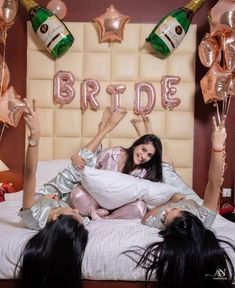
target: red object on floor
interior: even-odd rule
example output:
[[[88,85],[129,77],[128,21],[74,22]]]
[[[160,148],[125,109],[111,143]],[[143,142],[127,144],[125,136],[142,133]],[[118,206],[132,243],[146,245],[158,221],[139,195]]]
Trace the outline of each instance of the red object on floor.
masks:
[[[12,185],[11,183],[5,182],[1,184],[0,187],[0,202],[4,202],[5,200],[5,194],[8,193],[12,193],[16,192],[16,190]]]
[[[4,189],[0,187],[0,202],[4,202],[5,200],[5,190]]]
[[[12,193],[16,192],[15,188],[13,187],[11,183],[5,182],[0,186],[0,188],[1,188],[5,190],[5,193]]]
[[[225,207],[220,209],[220,215],[223,215],[234,212],[235,208],[234,206],[233,208],[232,204],[230,207]]]

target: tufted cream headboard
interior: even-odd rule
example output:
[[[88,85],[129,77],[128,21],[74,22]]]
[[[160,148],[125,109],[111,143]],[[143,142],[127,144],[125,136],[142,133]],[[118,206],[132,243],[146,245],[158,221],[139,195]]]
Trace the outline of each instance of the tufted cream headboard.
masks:
[[[99,43],[97,32],[94,25],[90,23],[66,23],[75,38],[75,42],[66,54],[56,61],[52,60],[48,54],[43,48],[28,23],[27,77],[27,97],[36,99],[40,115],[41,125],[40,160],[68,158],[95,135],[98,124],[105,106],[110,106],[111,102],[110,96],[106,91],[106,87],[110,84],[121,83],[126,85],[126,90],[121,97],[121,105],[129,111],[124,119],[110,134],[103,142],[103,147],[110,147],[118,145],[129,146],[137,136],[129,120],[134,117],[134,86],[137,81],[152,83],[156,92],[156,104],[149,116],[152,120],[154,132],[161,138],[165,151],[174,161],[177,171],[190,186],[192,182],[193,150],[195,76],[196,34],[196,26],[192,24],[183,42],[171,56],[165,60],[158,59],[151,48],[145,44],[145,39],[152,30],[155,24],[127,24],[124,33],[124,40],[120,43],[114,43],[110,45],[106,43]],[[56,72],[61,70],[72,72],[75,78],[74,88],[76,92],[74,100],[61,108],[53,102],[53,79]],[[82,113],[80,107],[80,83],[87,78],[98,80],[101,87],[100,92],[97,98],[101,107],[96,111],[89,109]],[[161,86],[160,82],[163,76],[179,76],[181,80],[177,86],[177,97],[181,99],[181,104],[171,111],[163,108],[161,102]]]

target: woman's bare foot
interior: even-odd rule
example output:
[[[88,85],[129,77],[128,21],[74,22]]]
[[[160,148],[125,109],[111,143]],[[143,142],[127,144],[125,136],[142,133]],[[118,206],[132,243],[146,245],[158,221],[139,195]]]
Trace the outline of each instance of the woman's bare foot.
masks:
[[[109,121],[106,124],[104,128],[105,130],[109,132],[115,127],[116,127],[119,122],[126,116],[127,112],[125,108],[120,108],[116,110],[112,113],[111,119],[110,117]]]
[[[97,151],[97,149],[99,145],[109,132],[120,122],[127,113],[126,109],[122,108],[119,109],[112,113],[112,116],[107,120],[101,121],[101,127],[104,123],[104,126],[101,130],[100,128],[98,132],[95,136],[85,147],[93,152]],[[105,114],[104,118],[106,119],[106,115],[107,110],[105,110],[104,113]]]
[[[141,137],[142,136],[146,134],[147,134],[146,128],[144,123],[143,121],[143,117],[141,116],[137,116],[137,117],[130,120],[136,131],[138,135],[139,136]]]
[[[103,130],[105,126],[112,116],[112,113],[110,107],[105,107],[105,109],[104,109],[101,121],[98,126],[98,131],[99,131]]]
[[[146,133],[149,134],[153,134],[152,124],[150,118],[148,116],[144,115],[143,117],[142,115],[143,122],[145,126],[146,130]]]

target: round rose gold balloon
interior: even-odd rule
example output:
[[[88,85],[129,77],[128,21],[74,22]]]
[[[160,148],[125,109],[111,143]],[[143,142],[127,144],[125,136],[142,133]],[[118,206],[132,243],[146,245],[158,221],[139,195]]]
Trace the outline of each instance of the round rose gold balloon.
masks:
[[[206,67],[211,67],[215,61],[219,60],[220,56],[220,46],[216,37],[212,37],[209,33],[206,33],[206,34],[200,43],[198,49],[199,57],[202,64]]]
[[[53,0],[49,1],[46,7],[48,9],[54,13],[58,18],[62,19],[66,16],[67,12],[67,8],[64,2],[60,0]]]
[[[8,27],[8,28],[14,23],[16,15],[17,15],[18,7],[18,1],[16,0],[0,0],[0,17],[2,17],[4,21],[4,25],[5,23]]]
[[[16,0],[0,0],[0,41],[4,43],[6,42],[7,33],[7,29],[9,29],[13,24],[15,20],[16,14],[17,16],[18,6],[18,1]]]

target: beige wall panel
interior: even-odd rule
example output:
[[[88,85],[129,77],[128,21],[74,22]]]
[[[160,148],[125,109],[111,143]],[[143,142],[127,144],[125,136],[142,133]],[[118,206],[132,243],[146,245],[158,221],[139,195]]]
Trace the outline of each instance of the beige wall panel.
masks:
[[[75,42],[66,54],[55,61],[50,58],[31,29],[31,25],[28,25],[27,76],[27,98],[36,98],[39,109],[42,131],[42,137],[40,145],[40,160],[68,158],[91,140],[95,134],[105,106],[114,106],[114,100],[106,90],[109,84],[124,84],[126,88],[125,92],[120,95],[120,105],[127,109],[127,115],[123,120],[102,142],[104,148],[120,145],[128,148],[137,137],[136,132],[130,121],[134,116],[135,88],[136,82],[146,82],[152,84],[156,93],[155,105],[152,111],[148,116],[152,122],[153,132],[161,138],[165,152],[174,159],[176,170],[185,180],[188,184],[192,185],[192,173],[194,118],[195,70],[196,26],[192,24],[182,44],[172,56],[164,60],[158,59],[150,45],[145,44],[145,40],[156,24],[140,24],[128,23],[125,29],[124,40],[120,43],[99,43],[98,35],[94,23],[86,23],[70,22],[66,24],[75,37]],[[61,106],[54,103],[53,94],[54,76],[57,71],[67,71],[72,73],[75,79],[74,88],[75,96],[72,102]],[[85,79],[92,79],[97,80],[101,88],[96,98],[98,104],[97,111],[92,111],[89,106],[86,111],[81,111],[81,82]],[[180,76],[180,82],[175,86],[176,92],[174,96],[181,100],[180,105],[172,110],[165,109],[162,105],[162,98],[164,94],[161,84],[162,76]],[[147,102],[148,94],[141,94],[143,107]]]

